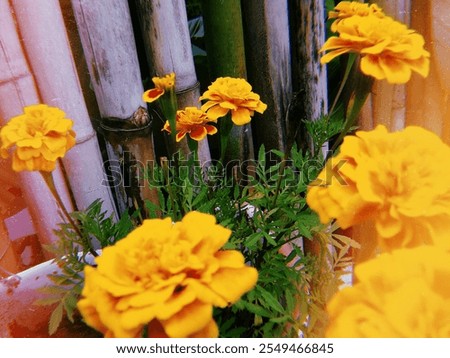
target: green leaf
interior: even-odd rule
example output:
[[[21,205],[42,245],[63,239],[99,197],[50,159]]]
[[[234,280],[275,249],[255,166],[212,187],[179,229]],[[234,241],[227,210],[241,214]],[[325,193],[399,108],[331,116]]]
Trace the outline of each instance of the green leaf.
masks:
[[[249,302],[243,301],[243,306],[249,311],[257,315],[270,318],[272,315],[271,313],[262,307],[260,306]]]
[[[54,297],[42,298],[35,301],[34,300],[34,304],[39,305],[47,306],[48,305],[52,305],[56,303],[61,301],[61,297],[59,295],[58,297]]]
[[[265,146],[263,145],[261,145],[258,152],[258,165],[262,167],[263,168],[265,168],[266,157]]]
[[[282,152],[278,150],[274,149],[271,150],[271,151],[280,158],[284,158],[285,154]]]
[[[65,297],[63,301],[64,308],[67,314],[68,319],[73,323],[73,314],[76,308],[78,300],[78,295],[74,295],[71,291]]]
[[[285,323],[291,320],[291,317],[287,315],[286,315],[279,317],[271,318],[270,321],[274,323]]]
[[[277,242],[275,241],[273,236],[267,232],[266,231],[262,231],[263,236],[265,237],[268,242],[269,243],[274,246],[278,245],[277,244]]]
[[[63,305],[61,302],[55,309],[52,313],[49,320],[49,335],[53,335],[57,330],[62,320],[63,310]]]
[[[207,198],[207,188],[203,187],[199,193],[197,194],[192,203],[192,205],[194,209]]]
[[[258,291],[259,291],[266,304],[271,308],[280,313],[284,313],[284,309],[280,303],[272,294],[261,287],[258,287]]]

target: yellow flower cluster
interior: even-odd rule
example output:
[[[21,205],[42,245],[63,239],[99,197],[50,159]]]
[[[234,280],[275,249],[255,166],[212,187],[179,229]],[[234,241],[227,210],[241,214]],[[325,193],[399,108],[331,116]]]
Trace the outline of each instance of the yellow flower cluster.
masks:
[[[326,337],[371,338],[396,337],[401,338],[450,338],[450,277],[450,253],[434,246],[422,246],[413,249],[397,250],[391,253],[385,253],[356,267],[357,283],[352,287],[345,288],[332,298],[328,305],[330,323],[326,332]]]
[[[217,122],[217,120],[210,119],[206,113],[199,109],[195,107],[187,107],[183,110],[178,110],[176,117],[176,132],[177,130],[176,139],[177,142],[181,141],[187,133],[194,140],[199,141],[204,139],[208,135],[212,135],[217,133],[217,128],[210,124],[210,122]],[[170,125],[167,120],[162,130],[164,130],[170,133],[171,131]]]
[[[438,244],[450,248],[450,241],[444,234],[450,231],[450,148],[436,135],[420,127],[411,126],[401,131],[389,133],[385,127],[380,125],[374,131],[358,131],[355,136],[347,136],[341,146],[339,154],[328,162],[326,166],[309,188],[307,196],[307,204],[320,215],[321,222],[325,223],[334,218],[343,229],[371,219],[375,224],[378,235],[378,242],[381,249],[387,251],[403,247],[412,247],[424,244]]]
[[[187,337],[217,337],[218,330],[212,316],[213,306],[223,308],[235,302],[255,285],[258,275],[256,270],[245,265],[242,253],[232,250],[219,250],[229,240],[230,230],[216,224],[214,216],[197,212],[190,212],[181,221],[174,224],[170,218],[145,220],[143,224],[113,246],[104,249],[102,255],[96,258],[97,267],[85,267],[85,284],[78,307],[87,324],[102,332],[107,337],[137,337],[142,335],[144,326],[148,327],[149,336]]]
[[[180,141],[188,133],[192,139],[199,141],[205,138],[207,134],[216,134],[218,129],[206,123],[213,122],[217,122],[218,118],[222,117],[231,112],[231,118],[234,124],[239,126],[249,123],[255,111],[259,113],[263,113],[267,107],[260,99],[259,95],[253,92],[250,84],[243,78],[220,77],[209,86],[199,100],[208,100],[202,106],[200,111],[193,107],[188,107],[181,111],[177,111],[176,122],[176,131],[177,129],[176,141]],[[145,102],[151,103],[157,100],[169,90],[173,91],[175,84],[175,74],[172,73],[163,77],[155,77],[152,79],[155,85],[155,88],[145,91],[142,97]],[[163,130],[170,132],[170,123],[166,122]]]
[[[234,124],[239,126],[249,123],[255,111],[262,114],[266,109],[267,105],[261,101],[259,95],[253,92],[250,84],[242,78],[221,77],[212,83],[200,98],[200,100],[207,99],[206,103],[202,105],[202,109],[208,113],[209,118],[215,119],[222,117],[231,111],[231,118]]]
[[[11,119],[0,131],[0,153],[3,158],[8,157],[10,148],[14,148],[12,159],[12,167],[14,171],[42,171],[49,172],[54,170],[57,159],[64,157],[67,151],[75,145],[75,133],[72,129],[73,124],[72,120],[65,118],[65,113],[58,108],[48,106],[44,104],[37,104],[28,106],[24,108],[24,113]]]
[[[321,59],[322,64],[328,63],[336,57],[346,53],[358,53],[361,57],[360,68],[363,73],[379,80],[385,79],[390,83],[405,83],[411,78],[411,73],[415,72],[424,77],[429,74],[429,52],[424,49],[424,40],[422,36],[401,23],[396,21],[390,17],[384,15],[378,7],[372,5],[360,4],[353,2],[346,2],[342,5],[338,5],[330,17],[336,19],[332,26],[332,30],[338,33],[338,36],[330,37],[321,48],[321,52],[329,51]]]

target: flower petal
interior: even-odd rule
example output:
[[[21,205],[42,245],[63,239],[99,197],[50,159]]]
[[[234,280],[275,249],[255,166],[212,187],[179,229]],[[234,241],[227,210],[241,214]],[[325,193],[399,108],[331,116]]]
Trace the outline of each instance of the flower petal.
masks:
[[[158,88],[154,88],[144,92],[142,96],[142,99],[144,102],[151,103],[155,101],[161,97],[165,92],[164,89]]]
[[[223,108],[218,105],[213,107],[212,107],[207,111],[208,117],[214,120],[215,120],[226,115],[229,111],[229,109]]]
[[[212,281],[209,286],[231,304],[235,302],[246,292],[253,288],[256,283],[258,278],[258,274],[257,270],[251,267],[244,267],[239,269],[227,268],[220,269],[214,276]]]
[[[204,126],[196,126],[190,131],[189,136],[193,139],[197,141],[199,141],[205,138],[208,132]]]
[[[379,62],[380,61],[378,57],[376,56],[363,56],[360,63],[361,70],[364,74],[372,76],[379,80],[386,78],[385,72]]]
[[[237,110],[233,111],[232,112],[232,120],[234,124],[239,126],[244,125],[250,122],[253,112],[249,110],[246,108],[238,108]]]
[[[164,321],[160,321],[167,335],[172,338],[182,338],[187,337],[208,327],[210,324],[212,317],[212,305],[204,304],[199,301],[195,301],[173,316],[169,319]]]

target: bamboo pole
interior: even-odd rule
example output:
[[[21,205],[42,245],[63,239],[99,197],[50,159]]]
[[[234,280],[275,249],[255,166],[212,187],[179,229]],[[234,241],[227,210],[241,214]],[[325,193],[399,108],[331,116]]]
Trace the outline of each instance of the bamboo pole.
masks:
[[[248,78],[254,89],[268,106],[267,110],[252,121],[252,126],[256,148],[264,143],[266,150],[276,149],[286,151],[286,113],[292,92],[290,46],[289,35],[288,0],[281,0],[251,0],[242,2],[243,18],[244,22],[245,48]]]
[[[291,130],[295,132],[301,125],[300,121],[304,119],[311,120],[316,120],[328,112],[327,81],[326,66],[321,66],[319,58],[319,50],[322,46],[325,40],[325,11],[323,1],[319,0],[291,0],[289,3],[289,10],[291,15],[290,24],[292,31],[291,37],[292,67],[292,76],[293,88],[297,93],[295,100],[290,109],[290,113],[296,113],[296,116],[290,119],[293,123],[289,123]],[[310,239],[305,241],[305,251],[310,243]],[[304,134],[300,132],[298,138],[304,138]],[[328,148],[322,148],[324,153]]]
[[[390,85],[384,81],[375,82],[372,98],[371,115],[374,122],[362,128],[367,129],[372,129],[378,124],[384,124],[392,130],[397,130],[409,125],[417,125],[428,129],[441,136],[443,140],[450,144],[450,128],[448,119],[450,115],[449,87],[450,75],[450,51],[448,46],[450,14],[448,11],[450,0],[438,1],[428,1],[399,0],[395,1],[380,1],[379,4],[387,14],[407,24],[413,29],[424,36],[426,49],[431,52],[430,73],[426,79],[414,74],[406,85]],[[368,259],[375,246],[376,230],[373,223],[364,223],[352,228],[353,238],[360,242],[365,242],[365,249],[355,253],[355,262],[361,262]],[[366,120],[367,116],[363,114],[361,119]]]
[[[390,128],[392,131],[401,129],[405,127],[406,105],[406,85],[391,85],[392,89],[391,110],[390,114],[386,114],[390,119]],[[388,14],[397,20],[404,23],[409,26],[410,22],[410,0],[401,0],[391,1],[382,0],[379,4],[384,10]],[[376,124],[382,123],[383,119],[382,114],[378,115],[375,112],[375,118]],[[388,107],[387,103],[380,100],[378,106],[378,108]],[[375,87],[382,83],[386,87],[385,81],[375,81]],[[380,93],[381,93],[382,89],[374,89]],[[389,93],[389,90],[385,91]]]
[[[83,98],[70,49],[58,1],[54,0],[48,0],[43,7],[42,3],[31,0],[12,0],[11,4],[15,14],[22,41],[43,102],[49,105],[58,107],[64,110],[69,118],[74,121],[74,129],[77,134],[77,144],[68,152],[63,160],[64,166],[78,209],[82,210],[88,207],[94,200],[99,199],[103,200],[103,209],[116,218],[115,207],[110,190],[105,184],[105,175],[103,169],[103,162],[96,137]]]
[[[297,94],[291,106],[289,116],[291,132],[298,131],[297,142],[301,145],[305,145],[304,140],[310,141],[302,131],[301,121],[305,119],[313,121],[328,113],[327,81],[326,66],[320,65],[319,51],[325,40],[325,15],[324,2],[320,0],[291,0],[289,3],[290,7],[291,21],[290,25],[292,30],[291,38],[292,48],[292,78],[294,90]],[[303,245],[303,250],[305,254],[316,258],[319,267],[318,278],[323,273],[327,273],[331,270],[330,254],[333,249],[331,245],[317,237],[313,240],[304,239],[295,243],[299,246]],[[310,293],[314,300],[316,305],[324,307],[329,294],[329,287],[325,284],[311,282]],[[314,337],[323,333],[325,322],[318,320],[311,329],[309,334]],[[321,150],[325,156],[329,146],[325,145]]]
[[[450,36],[450,31],[448,25],[450,21],[450,14],[448,10],[450,5],[450,0],[423,1],[411,0],[411,27],[423,35],[426,43],[425,47],[431,54],[430,61],[430,72],[428,78],[422,78],[416,75],[407,83],[407,102],[406,125],[419,125],[441,136],[445,142],[450,144],[450,127],[449,123],[450,111],[450,102],[449,98],[450,88],[449,84],[450,74],[450,52],[448,44]]]
[[[292,31],[291,39],[292,43],[292,73],[293,89],[300,95],[298,104],[300,117],[293,119],[298,121],[302,119],[315,120],[326,114],[328,107],[326,66],[321,65],[319,59],[319,50],[322,46],[325,40],[325,19],[324,15],[325,11],[323,1],[319,0],[290,0],[291,27]]]
[[[228,76],[232,77],[247,78],[245,59],[245,54],[241,8],[241,4],[239,0],[201,0],[202,6],[205,31],[206,47],[207,52],[211,79]],[[233,126],[228,145],[226,157],[226,161],[238,160],[243,161],[254,158],[254,151],[251,126],[249,124],[242,126]]]
[[[437,99],[439,104],[439,120],[442,121],[442,129],[441,138],[448,144],[450,144],[450,57],[450,50],[449,46],[450,36],[450,30],[449,26],[450,20],[450,11],[449,13],[450,4],[450,0],[440,0],[435,3],[431,10],[432,16],[432,43],[432,50],[436,58],[433,62],[437,72],[433,73],[433,79],[437,88],[432,92],[437,95]]]
[[[405,85],[396,85],[390,84],[386,81],[375,81],[372,87],[372,91],[362,109],[358,119],[359,130],[372,130],[379,124],[383,124],[390,130],[397,130],[403,128],[405,123],[406,99]],[[410,4],[410,0],[398,0],[390,1],[381,0],[377,1],[369,1],[375,3],[381,7],[385,13],[406,24],[409,24]],[[373,248],[373,238],[375,234],[375,229],[372,223],[366,223],[363,225],[357,225],[347,231],[356,241],[368,243],[368,252]],[[364,245],[362,250],[353,250],[353,258],[354,262],[361,262],[367,259]]]
[[[186,10],[184,0],[174,0],[170,1],[158,0],[136,0],[137,9],[141,31],[151,76],[162,76],[173,72],[177,75],[175,89],[177,93],[178,106],[181,110],[188,106],[199,107],[200,89],[195,70],[190,39]],[[200,163],[207,164],[211,160],[208,142],[206,139],[199,142],[198,151]],[[182,140],[181,149],[185,154],[189,152],[186,141]],[[160,123],[160,127],[155,127],[155,135],[158,135],[164,123]]]
[[[138,60],[128,4],[126,0],[98,1],[72,0],[73,9],[92,83],[102,119],[98,129],[106,139],[109,159],[108,164],[111,168],[111,173],[114,177],[113,184],[121,213],[130,208],[136,209],[140,207],[142,215],[146,215],[145,200],[157,203],[157,194],[155,190],[151,190],[144,177],[147,170],[151,170],[155,161],[153,145],[153,139],[149,130],[150,120],[142,98],[144,90]]]
[[[0,125],[6,124],[7,120],[22,113],[25,106],[41,102],[34,79],[29,67],[17,32],[13,10],[7,0],[0,0],[0,47]],[[40,240],[42,244],[50,244],[57,239],[53,231],[62,220],[56,203],[50,194],[40,174],[33,172],[19,172],[18,176],[26,204],[30,212]],[[56,186],[67,208],[73,210],[69,192],[60,167],[58,165],[54,172]],[[49,259],[50,255],[46,253]]]
[[[91,118],[100,118],[101,116],[93,87],[91,84],[91,79],[85,55],[79,34],[76,20],[72,5],[71,0],[59,0],[63,17],[72,54],[75,61],[76,69],[80,83],[81,88],[83,92],[83,97],[89,114]],[[101,141],[102,137],[98,136],[101,148],[104,148],[104,144]],[[106,160],[107,156],[103,154],[103,158]]]
[[[377,124],[383,124],[392,131],[402,129],[405,125],[406,103],[406,85],[396,85],[390,84],[386,81],[375,81],[372,88],[372,92],[370,98],[365,105],[365,109],[361,114],[359,120],[360,128],[367,130],[373,129]],[[380,0],[375,3],[381,7],[385,13],[399,21],[408,25],[410,21],[410,0],[398,0],[392,1]],[[366,117],[371,116],[371,121]]]

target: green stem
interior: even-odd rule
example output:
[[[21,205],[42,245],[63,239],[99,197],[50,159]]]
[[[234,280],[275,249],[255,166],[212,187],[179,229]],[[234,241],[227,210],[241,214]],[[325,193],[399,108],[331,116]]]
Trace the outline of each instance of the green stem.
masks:
[[[168,150],[170,155],[174,155],[176,151],[176,137],[177,131],[176,127],[177,105],[177,97],[174,88],[169,89],[159,100],[160,105],[162,114],[169,123],[170,129],[170,142]]]
[[[219,124],[220,146],[220,161],[223,165],[224,163],[225,157],[228,145],[228,143],[231,131],[233,127],[233,123],[231,119],[231,116],[230,111],[227,115],[219,119]]]
[[[287,161],[291,154],[292,148],[294,144],[295,140],[300,129],[300,122],[296,127],[294,132],[292,133],[290,138],[288,139],[286,151],[284,154],[282,161],[279,168],[278,175],[279,175],[277,180],[274,198],[273,197],[273,202],[272,207],[275,207],[277,199],[278,198],[281,187],[282,179],[283,179]],[[289,114],[289,108],[290,110],[291,103],[290,103],[287,111],[286,112],[286,121]]]
[[[163,174],[166,182],[166,187],[169,197],[170,202],[172,207],[172,214],[173,212],[172,220],[175,221],[178,219],[175,217],[177,201],[175,195],[173,191],[172,184],[170,178],[170,174],[169,163],[166,157],[161,157],[160,161],[162,170],[163,170]],[[182,205],[180,205],[181,215],[183,216],[186,214]],[[174,159],[177,166],[178,160],[178,153],[174,154]],[[175,169],[178,169],[178,165],[177,168]]]
[[[288,157],[288,152],[286,152],[280,164],[278,175],[279,175],[277,181],[275,192],[275,194],[273,198],[273,202],[272,207],[275,207],[276,205],[277,198],[278,198],[281,187],[282,180],[284,176],[284,172],[285,170]]]
[[[341,143],[343,139],[348,133],[351,128],[355,125],[359,114],[362,108],[366,101],[371,89],[373,82],[373,78],[360,73],[356,82],[355,89],[352,97],[350,103],[349,101],[350,108],[342,131],[337,139],[334,143],[329,153],[333,153]]]
[[[190,150],[196,158],[196,155],[198,151],[198,141],[191,139],[193,138],[187,137],[187,140],[188,146]],[[207,138],[203,139],[206,140],[206,139]],[[196,159],[195,157],[194,160]]]
[[[41,175],[43,178],[54,198],[75,232],[84,243],[90,252],[94,257],[98,256],[97,252],[93,249],[88,239],[85,238],[80,229],[71,216],[67,210],[56,188],[53,177],[51,172],[40,171]]]
[[[353,53],[349,54],[347,63],[343,78],[342,80],[339,88],[332,105],[330,108],[328,118],[332,115],[335,108],[344,88],[356,59],[357,55]]]

